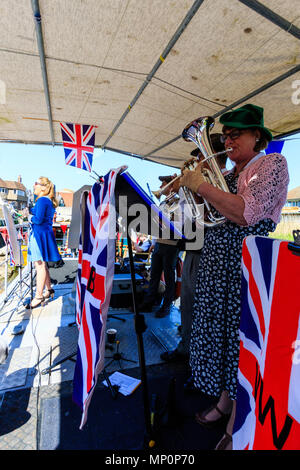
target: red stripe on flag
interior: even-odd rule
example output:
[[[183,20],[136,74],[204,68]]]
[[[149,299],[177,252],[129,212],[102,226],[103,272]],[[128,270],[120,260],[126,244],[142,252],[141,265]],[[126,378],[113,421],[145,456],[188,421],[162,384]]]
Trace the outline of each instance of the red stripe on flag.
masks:
[[[90,275],[91,266],[90,265],[90,261],[83,259],[82,262],[82,268],[81,277],[82,281],[84,279],[88,280]]]
[[[281,242],[278,255],[276,277],[274,287],[271,311],[271,319],[269,328],[268,345],[265,362],[264,386],[266,393],[272,395],[277,406],[281,411],[281,418],[278,417],[278,426],[282,425],[288,409],[289,390],[289,386],[294,350],[292,346],[297,337],[300,307],[300,299],[299,295],[295,295],[295,289],[299,289],[298,285],[300,270],[299,263],[295,263],[295,256],[288,248],[288,242]]]
[[[75,151],[71,151],[66,160],[66,164],[69,165],[72,161],[74,158],[75,155],[76,157],[76,153]]]
[[[93,287],[92,285],[93,293],[93,297],[98,300],[102,303],[104,301],[105,297],[105,277],[101,275],[96,273],[93,282]]]
[[[69,143],[65,143],[62,145],[66,148],[75,149],[75,151],[78,147],[78,145],[76,144]],[[80,148],[85,151],[91,153],[93,153],[94,147],[88,146],[81,146]]]
[[[60,124],[63,129],[68,135],[70,139],[74,142],[74,139],[72,133],[70,133],[69,129],[62,123],[60,123]]]
[[[84,137],[84,141],[86,141],[89,135],[92,131],[93,129],[94,131],[94,126],[90,126],[88,130],[88,131]]]
[[[102,213],[101,213],[99,225],[99,229],[101,229],[103,226],[108,217],[109,213],[109,203],[107,203]]]
[[[84,303],[81,322],[81,326],[83,329],[84,342],[85,344],[87,370],[86,381],[86,392],[87,394],[90,390],[92,386],[93,371],[92,366],[92,351],[90,337],[88,324],[86,318],[86,307]]]
[[[265,337],[265,324],[263,310],[262,306],[261,299],[257,285],[252,273],[253,273],[252,265],[253,265],[251,257],[246,243],[244,243],[243,252],[243,261],[248,271],[249,275],[248,288],[250,292],[251,297],[253,301],[255,309],[257,313],[260,325],[260,331],[264,339]]]
[[[90,217],[90,227],[92,235],[93,240],[94,239],[96,235],[96,230],[93,223],[93,217]],[[92,197],[91,192],[89,192],[88,197],[89,206],[92,207]]]
[[[77,142],[76,149],[77,147],[77,155],[78,159],[77,161],[77,165],[80,169],[82,166],[82,151],[81,132],[81,127],[79,124],[75,124],[75,130]]]
[[[243,343],[241,340],[240,344],[239,367],[239,368],[241,372],[253,387],[253,391],[255,388],[255,381],[256,375],[257,361],[254,355],[249,351],[245,348]]]
[[[87,168],[90,173],[91,169],[91,168],[88,157],[85,151],[84,151],[82,155],[84,161]]]

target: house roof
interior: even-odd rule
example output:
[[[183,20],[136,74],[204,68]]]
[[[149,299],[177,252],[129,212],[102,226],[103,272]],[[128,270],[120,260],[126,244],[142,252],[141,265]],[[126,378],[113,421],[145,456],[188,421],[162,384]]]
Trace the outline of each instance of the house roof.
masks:
[[[12,189],[16,189],[24,191],[26,191],[26,187],[21,183],[14,181],[12,181],[4,180],[0,178],[0,187],[3,188]]]
[[[299,129],[300,107],[295,105],[297,94],[296,80],[300,78],[299,49],[300,27],[299,0],[264,0],[265,5],[253,0],[187,0],[183,1],[97,0],[76,1],[72,0],[2,0],[0,22],[0,141],[62,145],[60,121],[96,125],[96,146],[179,168],[195,145],[182,139],[181,134],[186,124],[200,116],[210,115],[215,118],[214,131],[220,132],[218,117],[224,112],[250,102],[265,108],[265,124],[278,136],[292,133]]]
[[[287,200],[300,200],[300,186],[297,187],[289,191],[287,195]]]

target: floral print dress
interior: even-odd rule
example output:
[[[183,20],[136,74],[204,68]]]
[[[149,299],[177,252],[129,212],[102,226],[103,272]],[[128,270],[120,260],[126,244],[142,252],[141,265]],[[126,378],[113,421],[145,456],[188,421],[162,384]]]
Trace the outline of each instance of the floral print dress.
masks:
[[[264,219],[254,225],[248,226],[240,226],[228,220],[223,224],[206,230],[204,244],[201,254],[196,287],[190,349],[190,362],[195,386],[203,392],[214,397],[219,397],[223,391],[227,390],[231,399],[236,399],[237,377],[239,354],[239,339],[242,243],[244,238],[249,235],[255,235],[266,236],[277,227],[271,219]],[[237,187],[238,175],[231,173],[224,177],[231,193],[237,194]]]

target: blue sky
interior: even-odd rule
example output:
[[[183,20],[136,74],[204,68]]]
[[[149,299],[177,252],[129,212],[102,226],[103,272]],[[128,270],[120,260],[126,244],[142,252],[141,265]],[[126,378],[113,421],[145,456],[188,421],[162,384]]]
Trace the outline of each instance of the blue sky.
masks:
[[[0,146],[0,166],[1,170],[0,177],[6,180],[17,180],[18,175],[21,175],[24,184],[28,189],[32,189],[33,183],[41,176],[46,176],[55,184],[58,191],[66,188],[76,190],[86,184],[93,184],[94,180],[90,177],[88,172],[72,167],[66,166],[64,160],[64,152],[62,146],[53,146],[22,144],[2,143]],[[109,151],[104,151],[96,148],[94,154],[93,169],[100,175],[106,174],[111,168],[116,168],[123,165],[128,165],[128,171],[144,190],[148,193],[147,182],[152,190],[158,190],[160,183],[157,176],[172,174],[178,170],[172,168]],[[282,154],[286,157],[288,165],[290,177],[289,190],[294,188],[300,185],[300,134],[288,138],[283,146]]]

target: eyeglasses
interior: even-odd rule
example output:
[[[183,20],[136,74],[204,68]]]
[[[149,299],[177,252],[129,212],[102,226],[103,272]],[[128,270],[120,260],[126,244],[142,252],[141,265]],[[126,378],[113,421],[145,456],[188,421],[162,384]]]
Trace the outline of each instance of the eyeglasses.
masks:
[[[239,138],[244,131],[245,133],[245,130],[236,129],[226,134],[221,135],[220,139],[221,143],[225,143],[228,137],[229,138],[232,140],[235,140]]]
[[[36,181],[34,184],[35,185],[45,186],[46,185],[42,184],[41,183]]]

